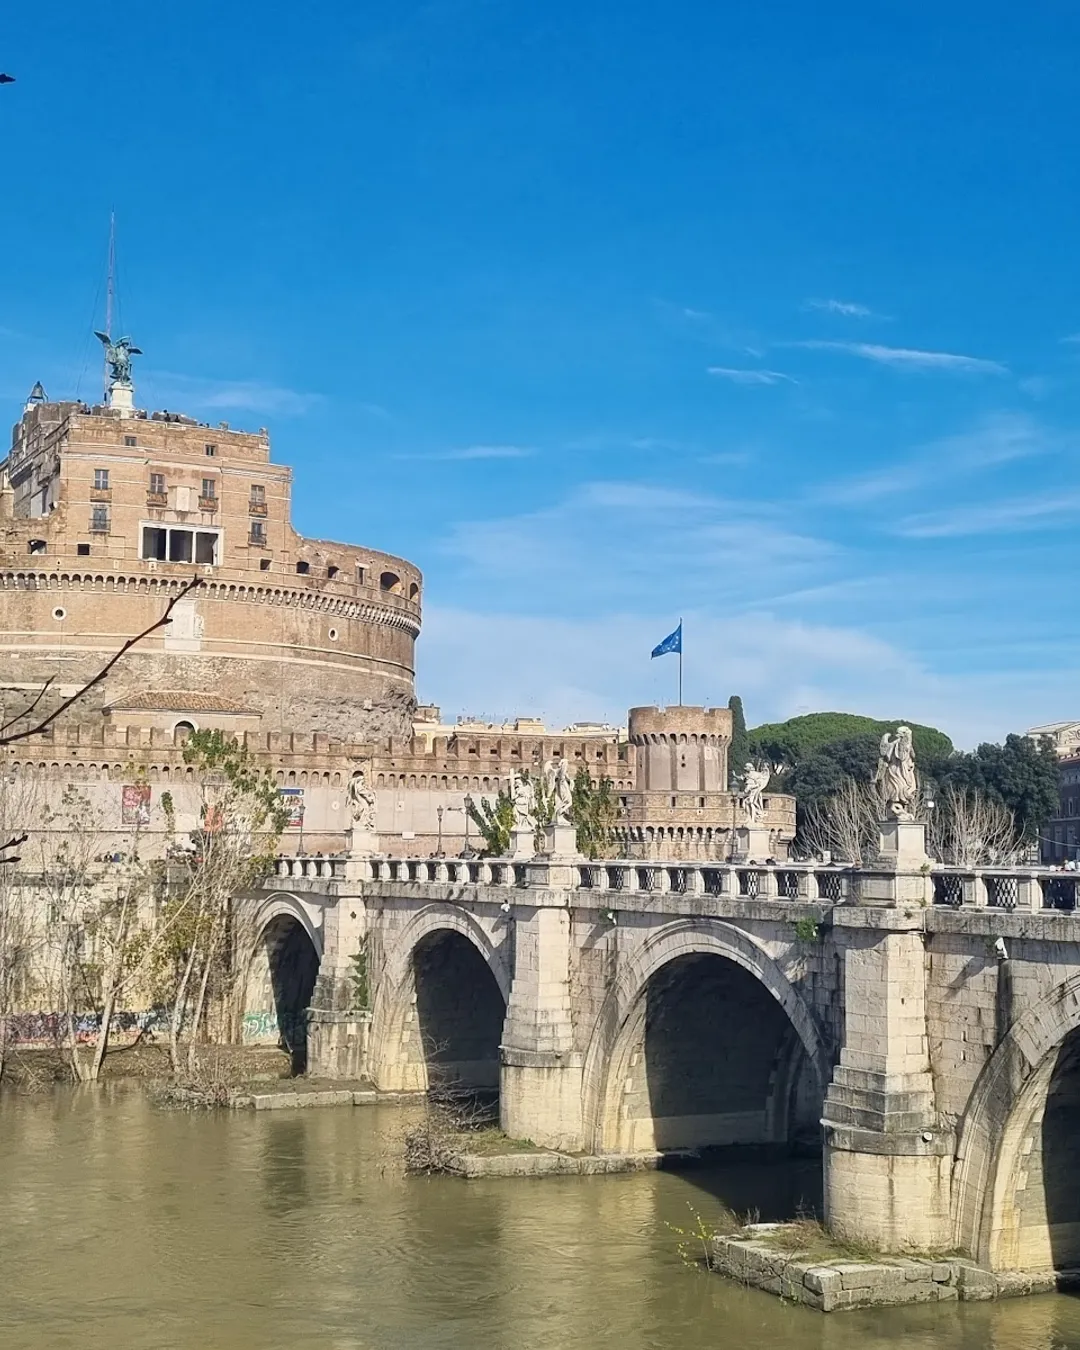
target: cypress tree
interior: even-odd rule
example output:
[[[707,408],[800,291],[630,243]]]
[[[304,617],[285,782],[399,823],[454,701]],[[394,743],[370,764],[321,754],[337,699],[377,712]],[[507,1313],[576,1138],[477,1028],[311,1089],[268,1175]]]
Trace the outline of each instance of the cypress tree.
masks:
[[[737,695],[729,697],[728,707],[732,713],[732,735],[729,752],[729,781],[733,784],[741,775],[749,757],[750,749],[745,717],[741,697]]]

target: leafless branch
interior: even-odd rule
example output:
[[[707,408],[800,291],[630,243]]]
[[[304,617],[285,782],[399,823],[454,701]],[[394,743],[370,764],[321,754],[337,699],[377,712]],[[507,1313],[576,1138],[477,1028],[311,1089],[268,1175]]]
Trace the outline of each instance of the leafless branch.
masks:
[[[29,836],[26,832],[22,834],[12,838],[0,845],[0,854],[5,854],[11,849],[19,847],[28,840]],[[21,861],[20,855],[14,856],[0,856],[0,866],[13,865]]]
[[[202,579],[195,575],[169,601],[160,617],[141,632],[125,641],[122,645],[87,683],[36,724],[19,731],[9,731],[11,726],[29,716],[40,702],[52,681],[51,677],[29,706],[0,727],[0,747],[41,734],[67,710],[105,680],[111,671],[125,654],[151,634],[171,622],[172,613],[177,604],[190,593],[202,585]]]

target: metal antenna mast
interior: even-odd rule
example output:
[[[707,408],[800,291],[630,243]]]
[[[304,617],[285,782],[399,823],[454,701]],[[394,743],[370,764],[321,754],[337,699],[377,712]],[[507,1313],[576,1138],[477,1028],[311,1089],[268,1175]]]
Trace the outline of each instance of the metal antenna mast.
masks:
[[[115,289],[115,213],[110,211],[110,224],[105,329],[106,336],[111,340]],[[106,358],[104,366],[103,380],[105,391],[107,396],[109,385],[109,366]]]

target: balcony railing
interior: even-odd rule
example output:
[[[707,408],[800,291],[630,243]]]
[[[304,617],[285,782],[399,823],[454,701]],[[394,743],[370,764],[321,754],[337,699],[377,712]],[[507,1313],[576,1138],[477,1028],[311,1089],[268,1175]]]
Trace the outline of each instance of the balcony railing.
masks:
[[[267,515],[267,504],[264,502],[258,502],[254,500],[250,500],[248,506],[248,515],[264,517]]]
[[[218,500],[216,496],[200,496],[198,499],[198,506],[200,510],[210,512],[218,510]]]

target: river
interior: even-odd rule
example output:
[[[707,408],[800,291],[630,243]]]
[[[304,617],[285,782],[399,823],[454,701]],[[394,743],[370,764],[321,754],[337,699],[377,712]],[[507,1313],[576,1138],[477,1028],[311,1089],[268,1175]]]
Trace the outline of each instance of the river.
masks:
[[[763,1218],[812,1194],[818,1164],[758,1165],[604,1178],[474,1182],[401,1176],[398,1158],[405,1113],[388,1107],[255,1113],[167,1112],[150,1107],[137,1086],[118,1084],[0,1100],[0,1342],[4,1350],[307,1350],[528,1350],[605,1347],[627,1350],[790,1347],[794,1350],[985,1350],[1080,1350],[1080,1300],[1056,1295],[1001,1303],[820,1315],[682,1265],[667,1223],[686,1224],[692,1207],[707,1217],[721,1195],[741,1210],[757,1203]]]

